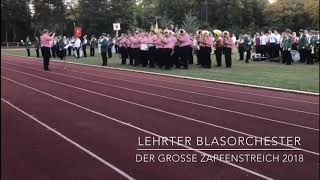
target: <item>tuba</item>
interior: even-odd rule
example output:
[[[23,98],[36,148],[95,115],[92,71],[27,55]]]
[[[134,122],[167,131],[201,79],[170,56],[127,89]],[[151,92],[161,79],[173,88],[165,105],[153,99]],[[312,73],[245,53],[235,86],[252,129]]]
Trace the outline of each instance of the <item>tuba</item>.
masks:
[[[216,45],[219,45],[221,40],[222,33],[223,32],[219,30],[215,30],[213,31]]]

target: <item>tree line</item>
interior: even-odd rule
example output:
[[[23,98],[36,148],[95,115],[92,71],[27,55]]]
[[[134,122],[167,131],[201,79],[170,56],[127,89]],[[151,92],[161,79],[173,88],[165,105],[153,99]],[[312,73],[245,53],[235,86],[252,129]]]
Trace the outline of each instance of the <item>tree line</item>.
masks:
[[[264,31],[270,29],[275,29],[282,30],[289,28],[295,31],[301,28],[312,29],[319,29],[319,0],[281,0],[271,3],[267,0],[79,0],[75,1],[67,0],[1,0],[1,42],[20,41],[28,36],[32,39],[36,36],[40,35],[42,29],[46,28],[59,34],[70,36],[72,35],[74,26],[82,27],[84,33],[89,35],[94,34],[98,35],[103,32],[114,34],[112,24],[116,22],[121,23],[121,32],[126,32],[130,30],[141,29],[148,30],[155,24],[156,18],[160,27],[165,28],[172,24],[190,31],[194,32],[199,28],[211,30],[215,29],[226,30],[236,33],[243,33],[247,31]]]

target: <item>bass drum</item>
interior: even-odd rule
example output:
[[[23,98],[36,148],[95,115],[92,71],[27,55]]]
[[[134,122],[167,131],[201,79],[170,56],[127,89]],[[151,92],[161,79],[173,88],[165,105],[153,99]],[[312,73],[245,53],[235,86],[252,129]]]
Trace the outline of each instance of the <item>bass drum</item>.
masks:
[[[293,62],[295,62],[295,63],[300,61],[300,54],[298,50],[291,50],[291,53],[290,51],[292,58]]]

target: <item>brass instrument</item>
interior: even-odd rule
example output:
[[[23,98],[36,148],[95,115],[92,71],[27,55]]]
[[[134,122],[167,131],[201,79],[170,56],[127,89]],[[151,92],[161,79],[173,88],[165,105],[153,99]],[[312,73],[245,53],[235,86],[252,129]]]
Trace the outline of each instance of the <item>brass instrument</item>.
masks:
[[[221,41],[222,31],[215,29],[217,30],[213,30],[214,37],[215,39],[215,43],[217,47],[219,45]]]

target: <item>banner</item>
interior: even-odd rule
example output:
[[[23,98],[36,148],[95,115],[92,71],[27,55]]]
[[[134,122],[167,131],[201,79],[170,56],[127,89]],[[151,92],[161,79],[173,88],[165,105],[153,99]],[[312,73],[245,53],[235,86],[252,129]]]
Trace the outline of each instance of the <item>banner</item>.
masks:
[[[81,27],[75,27],[74,30],[74,36],[79,37],[81,37],[82,30]]]

